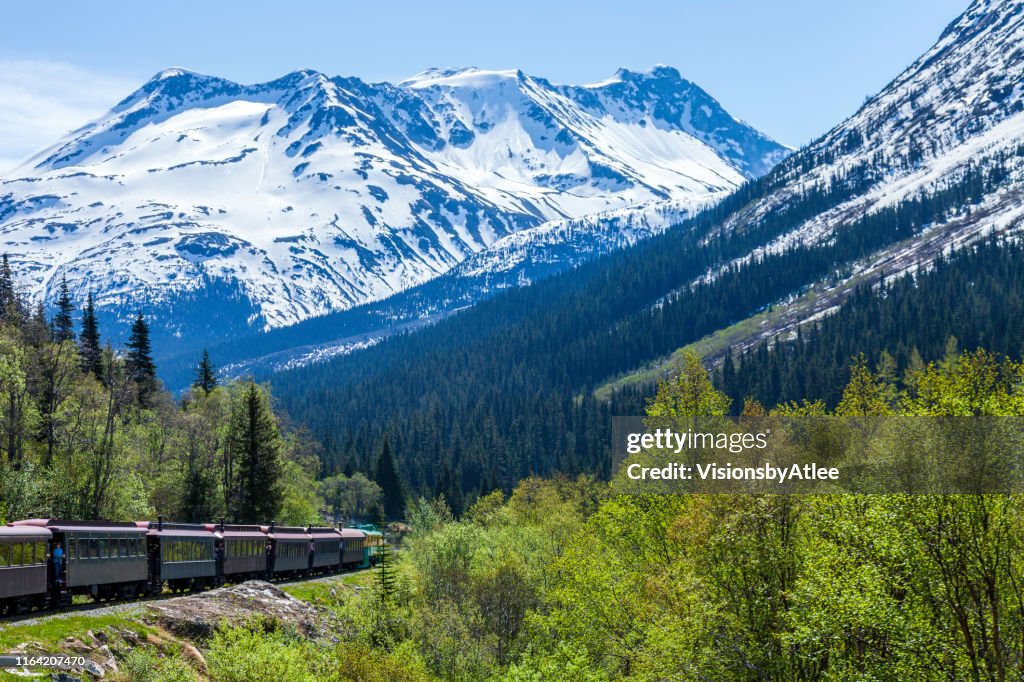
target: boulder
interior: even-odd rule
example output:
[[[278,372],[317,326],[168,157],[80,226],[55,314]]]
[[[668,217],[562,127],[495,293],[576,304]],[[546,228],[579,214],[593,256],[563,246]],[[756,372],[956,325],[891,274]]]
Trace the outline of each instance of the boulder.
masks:
[[[287,594],[277,587],[265,581],[249,581],[241,584],[183,597],[173,598],[150,604],[147,611],[147,619],[154,621],[179,637],[190,639],[205,639],[210,637],[221,623],[236,624],[255,621],[275,626],[291,626],[304,635],[311,637],[319,636],[325,629],[322,617],[314,607]]]

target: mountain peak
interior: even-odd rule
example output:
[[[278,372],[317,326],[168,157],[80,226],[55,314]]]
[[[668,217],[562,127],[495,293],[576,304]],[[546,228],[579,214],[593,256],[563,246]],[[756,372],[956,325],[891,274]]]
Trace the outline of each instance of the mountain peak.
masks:
[[[624,68],[617,69],[616,76],[621,80],[637,81],[644,80],[662,80],[681,81],[683,79],[679,70],[674,67],[659,64],[645,71],[634,71]]]
[[[398,83],[400,87],[419,88],[438,86],[478,88],[509,81],[520,81],[527,76],[520,70],[487,70],[474,67],[458,67],[456,68],[432,68],[415,75]]]

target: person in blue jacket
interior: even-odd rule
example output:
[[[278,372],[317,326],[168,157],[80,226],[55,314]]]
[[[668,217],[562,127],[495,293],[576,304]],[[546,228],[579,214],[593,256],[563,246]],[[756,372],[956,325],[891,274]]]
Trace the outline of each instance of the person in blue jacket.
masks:
[[[56,581],[61,581],[63,577],[63,570],[64,552],[62,548],[62,543],[56,543],[52,552],[52,559],[54,570],[54,576]]]

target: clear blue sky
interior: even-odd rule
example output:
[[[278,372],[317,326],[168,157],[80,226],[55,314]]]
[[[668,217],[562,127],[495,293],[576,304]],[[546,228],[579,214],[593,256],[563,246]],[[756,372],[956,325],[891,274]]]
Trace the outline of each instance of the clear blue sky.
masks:
[[[659,63],[671,65],[716,97],[730,112],[788,145],[802,145],[844,118],[932,44],[944,27],[967,7],[967,0],[699,0],[610,2],[603,0],[472,2],[195,2],[153,3],[5,2],[0,50],[0,169],[99,113],[160,69],[175,65],[244,82],[266,81],[300,67],[372,80],[398,80],[432,66],[477,66],[483,68],[515,68],[562,83],[584,83],[604,79],[621,66],[642,70]]]

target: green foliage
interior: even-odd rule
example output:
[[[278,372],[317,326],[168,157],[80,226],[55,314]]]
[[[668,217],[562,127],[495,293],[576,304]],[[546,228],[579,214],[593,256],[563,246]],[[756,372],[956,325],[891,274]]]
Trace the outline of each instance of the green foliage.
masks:
[[[1010,680],[1024,676],[1024,514],[1020,496],[788,495],[607,496],[602,483],[530,478],[518,485],[507,500],[499,491],[481,498],[457,521],[441,499],[421,499],[410,508],[413,531],[399,555],[395,580],[402,597],[388,602],[389,634],[386,641],[374,641],[384,616],[379,588],[356,595],[342,607],[355,642],[389,651],[410,650],[441,680],[684,680]],[[916,368],[912,385],[903,386],[891,362],[882,359],[874,372],[860,359],[835,414],[1019,414],[1024,383],[1021,365],[987,352],[956,353],[941,362]],[[720,414],[728,408],[728,399],[714,389],[698,359],[690,357],[649,406],[651,418]],[[830,415],[822,401],[806,401],[774,410],[789,415]],[[765,414],[759,404],[747,402],[744,414]]]
[[[250,379],[239,391],[232,406],[225,448],[229,464],[230,492],[227,506],[235,523],[256,523],[277,519],[281,510],[284,494],[281,478],[283,444],[276,418],[272,411],[268,392]],[[292,509],[298,514],[302,509]]]
[[[299,636],[292,633],[277,631],[266,632],[262,627],[254,626],[220,628],[215,634],[205,657],[211,679],[217,682],[277,682],[284,680],[299,682],[312,682],[319,679],[314,673],[315,657],[311,646]]]
[[[380,488],[382,495],[382,512],[385,519],[391,520],[400,519],[405,510],[405,489],[393,455],[389,439],[385,436],[375,468],[375,482]]]
[[[201,359],[195,370],[195,378],[192,384],[193,388],[208,393],[215,389],[219,384],[214,367],[210,359],[208,351],[204,349],[202,355]]]
[[[292,428],[282,430],[272,412],[266,389],[248,385],[210,386],[210,390],[196,389],[179,402],[160,387],[149,352],[148,328],[140,315],[124,356],[110,347],[100,348],[95,314],[89,297],[82,319],[82,331],[75,342],[69,291],[62,287],[60,308],[51,326],[39,306],[31,316],[27,305],[19,299],[9,273],[0,262],[0,514],[7,520],[35,517],[129,520],[152,518],[158,514],[179,521],[214,521],[238,509],[239,491],[247,491],[250,516],[265,523],[281,511],[284,523],[319,523],[322,504],[315,481],[320,471],[317,450],[305,433]]]
[[[830,407],[838,405],[857,365],[874,365],[881,382],[909,390],[928,360],[940,361],[943,369],[951,369],[960,354],[959,349],[982,348],[1016,357],[1024,350],[1024,257],[1024,248],[1016,241],[992,240],[938,259],[930,267],[914,275],[859,288],[831,316],[806,326],[794,340],[765,342],[733,356],[716,382],[735,403],[750,395],[767,405],[817,397]]]
[[[92,294],[91,290],[87,296],[87,302],[83,311],[82,322],[82,330],[80,338],[81,369],[85,372],[91,374],[98,380],[103,380],[103,355],[99,327],[95,312]]]
[[[120,670],[129,682],[193,682],[199,679],[196,673],[181,656],[161,656],[154,650],[144,647],[137,647],[130,650],[120,662]]]
[[[322,494],[330,508],[335,520],[339,522],[343,520],[349,522],[377,517],[379,507],[383,498],[383,492],[380,486],[360,472],[355,472],[350,478],[341,473],[323,479],[320,483]]]
[[[125,364],[125,368],[129,378],[137,385],[139,406],[148,407],[150,398],[157,386],[156,367],[152,357],[152,351],[148,326],[141,311],[137,316],[131,328],[131,332],[126,346],[127,350]]]
[[[400,647],[392,652],[375,651],[364,645],[351,642],[340,642],[332,646],[307,640],[291,631],[265,628],[257,623],[219,629],[211,642],[206,656],[210,677],[215,682],[315,682],[428,682],[432,679],[415,652],[408,647]]]

